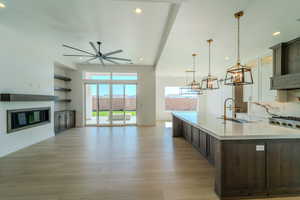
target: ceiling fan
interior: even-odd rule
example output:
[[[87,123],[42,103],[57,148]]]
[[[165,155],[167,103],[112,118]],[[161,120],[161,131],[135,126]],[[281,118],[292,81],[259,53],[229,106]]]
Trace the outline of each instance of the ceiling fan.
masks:
[[[88,57],[89,59],[84,62],[89,62],[93,60],[99,59],[100,63],[105,66],[104,60],[114,64],[121,64],[115,61],[123,61],[128,62],[131,64],[132,64],[131,59],[128,59],[116,57],[112,57],[112,55],[117,54],[123,52],[123,50],[118,50],[106,53],[102,53],[100,50],[101,44],[103,44],[99,41],[97,41],[98,48],[96,48],[96,46],[93,42],[89,42],[90,45],[94,51],[94,53],[93,53],[83,50],[67,45],[63,44],[63,48],[64,47],[80,52],[85,54],[81,55],[75,54],[67,55],[69,54],[65,54],[62,56],[73,57]]]

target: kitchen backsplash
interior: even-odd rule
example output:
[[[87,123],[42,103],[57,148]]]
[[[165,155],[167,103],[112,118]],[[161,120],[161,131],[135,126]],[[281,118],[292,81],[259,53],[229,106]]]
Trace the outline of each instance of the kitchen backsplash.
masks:
[[[276,114],[286,116],[293,116],[300,117],[300,103],[299,99],[300,95],[300,90],[292,90],[287,92],[288,97],[288,101],[283,103],[274,101],[275,102],[259,102],[262,104],[271,106],[270,107],[270,112]],[[264,108],[260,106],[256,105],[252,103],[248,103],[248,114],[238,114],[238,118],[250,119],[254,120],[259,119],[264,120],[262,119],[266,119],[271,116],[269,116]]]

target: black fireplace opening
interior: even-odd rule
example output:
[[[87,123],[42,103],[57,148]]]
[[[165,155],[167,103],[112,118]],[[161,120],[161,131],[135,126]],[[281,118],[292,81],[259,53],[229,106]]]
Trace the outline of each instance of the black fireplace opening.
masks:
[[[51,118],[50,116],[51,112],[51,108],[50,107],[47,107],[43,108],[32,108],[28,109],[8,110],[7,113],[7,133],[10,133],[26,129],[31,128],[45,124],[51,122]]]

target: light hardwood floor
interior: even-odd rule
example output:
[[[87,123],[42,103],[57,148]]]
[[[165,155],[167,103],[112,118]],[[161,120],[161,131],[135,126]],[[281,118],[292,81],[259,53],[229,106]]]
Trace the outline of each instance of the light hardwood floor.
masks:
[[[0,200],[6,200],[214,200],[218,199],[214,192],[214,170],[201,155],[182,139],[172,137],[170,128],[164,128],[164,123],[160,123],[155,127],[130,127],[96,128],[92,127],[75,129],[70,130],[50,139],[17,152],[0,159]]]

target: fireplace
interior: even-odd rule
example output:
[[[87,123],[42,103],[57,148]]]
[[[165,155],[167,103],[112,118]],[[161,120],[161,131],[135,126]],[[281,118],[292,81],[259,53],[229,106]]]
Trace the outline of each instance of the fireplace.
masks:
[[[43,125],[51,122],[51,108],[49,107],[45,107],[43,108],[32,108],[28,109],[8,110],[7,113],[7,134],[11,133],[26,129],[35,127]]]

